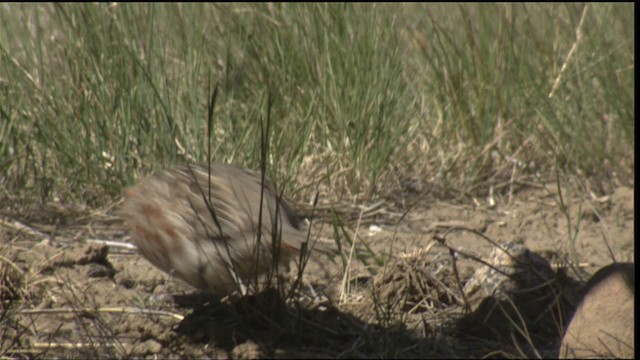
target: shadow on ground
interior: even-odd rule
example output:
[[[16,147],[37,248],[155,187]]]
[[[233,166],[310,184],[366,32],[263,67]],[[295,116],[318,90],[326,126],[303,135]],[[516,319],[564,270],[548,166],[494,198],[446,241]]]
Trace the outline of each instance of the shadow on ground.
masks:
[[[426,356],[419,349],[426,351],[429,346],[428,339],[420,338],[410,331],[401,327],[391,329],[365,323],[352,315],[341,311],[331,304],[318,305],[314,307],[303,306],[294,302],[285,302],[276,290],[272,290],[242,298],[230,303],[208,300],[199,294],[174,298],[177,305],[191,311],[174,331],[192,343],[213,345],[213,347],[225,350],[234,358],[357,358],[407,356]],[[414,349],[405,353],[403,349]]]

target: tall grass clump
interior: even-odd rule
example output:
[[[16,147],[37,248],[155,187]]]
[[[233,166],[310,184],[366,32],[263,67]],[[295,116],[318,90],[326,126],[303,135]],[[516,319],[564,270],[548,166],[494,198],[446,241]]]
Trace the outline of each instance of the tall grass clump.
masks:
[[[249,94],[249,98],[258,98],[255,92],[264,91],[265,86],[280,99],[279,123],[273,124],[287,134],[287,128],[293,126],[296,134],[275,140],[277,153],[287,153],[283,150],[290,147],[294,165],[299,163],[301,155],[312,155],[314,162],[331,169],[329,173],[347,169],[346,183],[357,193],[360,188],[375,190],[375,182],[385,170],[392,154],[398,149],[402,149],[402,142],[410,125],[411,115],[407,108],[413,102],[408,97],[408,85],[403,76],[399,40],[393,31],[393,17],[388,16],[374,5],[317,4],[309,5],[278,4],[259,7],[251,24],[254,29],[244,28],[240,33],[250,33],[246,40],[233,41],[245,46],[244,59],[234,59],[235,67],[246,80],[244,94]]]
[[[42,199],[98,200],[102,195],[113,195],[133,180],[134,174],[184,160],[203,161],[206,157],[206,103],[210,89],[217,85],[221,92],[214,123],[214,161],[242,163],[254,167],[258,165],[260,142],[260,121],[270,100],[273,119],[272,162],[289,174],[296,173],[304,159],[331,169],[328,174],[341,170],[346,183],[355,192],[370,191],[384,171],[408,125],[409,116],[402,108],[407,99],[398,42],[392,29],[393,17],[378,10],[376,5],[315,4],[215,5],[207,4],[4,4],[1,14],[1,113],[3,118],[1,175],[6,189],[25,191]]]
[[[633,184],[634,110],[634,59],[633,4],[160,4],[2,4],[0,10],[0,180],[3,199],[99,203],[112,198],[120,189],[153,169],[184,161],[205,161],[207,98],[216,85],[219,91],[214,122],[212,160],[258,167],[260,150],[260,124],[269,108],[273,121],[269,163],[273,177],[295,177],[303,193],[323,183],[325,194],[351,200],[387,192],[409,178],[467,193],[513,184],[521,178],[545,177],[558,167],[588,180],[604,193],[612,186]]]
[[[417,54],[409,59],[407,68],[421,82],[415,87],[416,95],[424,98],[431,114],[424,126],[438,173],[444,183],[452,183],[464,189],[472,189],[479,183],[490,185],[511,177],[514,171],[550,174],[556,165],[603,186],[609,185],[632,184],[634,135],[634,59],[633,10],[631,4],[431,4],[422,6],[407,17],[411,33],[406,44]]]

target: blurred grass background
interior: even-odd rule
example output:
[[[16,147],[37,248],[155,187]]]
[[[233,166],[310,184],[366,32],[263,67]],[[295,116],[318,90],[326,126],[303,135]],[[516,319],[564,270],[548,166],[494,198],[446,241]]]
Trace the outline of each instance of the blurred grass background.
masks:
[[[557,170],[583,178],[594,193],[603,194],[620,185],[634,186],[634,5],[628,4],[128,4],[122,3],[48,4],[0,4],[0,202],[16,207],[50,201],[96,205],[110,201],[121,189],[152,170],[184,161],[207,160],[207,104],[213,84],[219,87],[212,142],[212,160],[259,168],[261,123],[270,114],[272,129],[268,162],[277,177],[293,177],[294,198],[307,199],[322,182],[327,196],[352,200],[388,195],[416,183],[460,194],[480,194],[514,181],[547,181]]]

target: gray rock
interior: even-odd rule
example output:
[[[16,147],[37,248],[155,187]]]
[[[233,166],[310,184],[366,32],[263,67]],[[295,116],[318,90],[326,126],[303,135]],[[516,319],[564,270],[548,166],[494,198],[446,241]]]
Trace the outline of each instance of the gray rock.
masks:
[[[634,309],[635,287],[635,267],[633,263],[616,263],[604,267],[594,274],[587,284],[585,295],[568,326],[560,348],[560,358],[585,358],[590,357],[605,358],[634,358]]]

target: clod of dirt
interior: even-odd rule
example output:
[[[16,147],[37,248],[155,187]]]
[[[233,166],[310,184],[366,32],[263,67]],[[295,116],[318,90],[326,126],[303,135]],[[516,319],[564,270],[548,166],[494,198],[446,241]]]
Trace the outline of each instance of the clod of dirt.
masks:
[[[88,277],[94,278],[105,277],[111,277],[114,275],[114,271],[112,269],[105,265],[99,264],[90,264],[88,269],[86,273]]]
[[[78,265],[87,267],[86,271],[86,275],[93,278],[104,277],[113,278],[115,271],[112,265],[108,260],[107,257],[109,249],[106,245],[85,244],[78,248],[70,248],[63,252],[61,257],[52,263],[54,266],[67,267]]]
[[[103,264],[107,261],[107,257],[109,248],[105,245],[86,244],[80,249],[69,257],[74,261],[75,264],[82,265],[93,263],[99,264]]]
[[[238,345],[232,350],[231,355],[231,359],[253,359],[264,358],[264,353],[259,345],[252,341],[247,341]]]
[[[138,345],[136,349],[138,353],[150,355],[159,354],[162,349],[162,345],[156,341],[152,339],[149,339]]]
[[[57,267],[71,267],[75,265],[102,264],[111,267],[107,259],[109,249],[106,245],[86,244],[81,245],[75,244],[62,250],[58,246],[53,246],[49,240],[45,240],[36,245],[38,250],[37,253],[52,261],[47,261],[46,269],[53,269]]]
[[[619,263],[607,266],[596,272],[587,285],[587,292],[570,323],[563,339],[560,351],[560,358],[584,358],[589,357],[612,358],[634,358],[634,310],[635,288],[635,265],[631,263]]]

